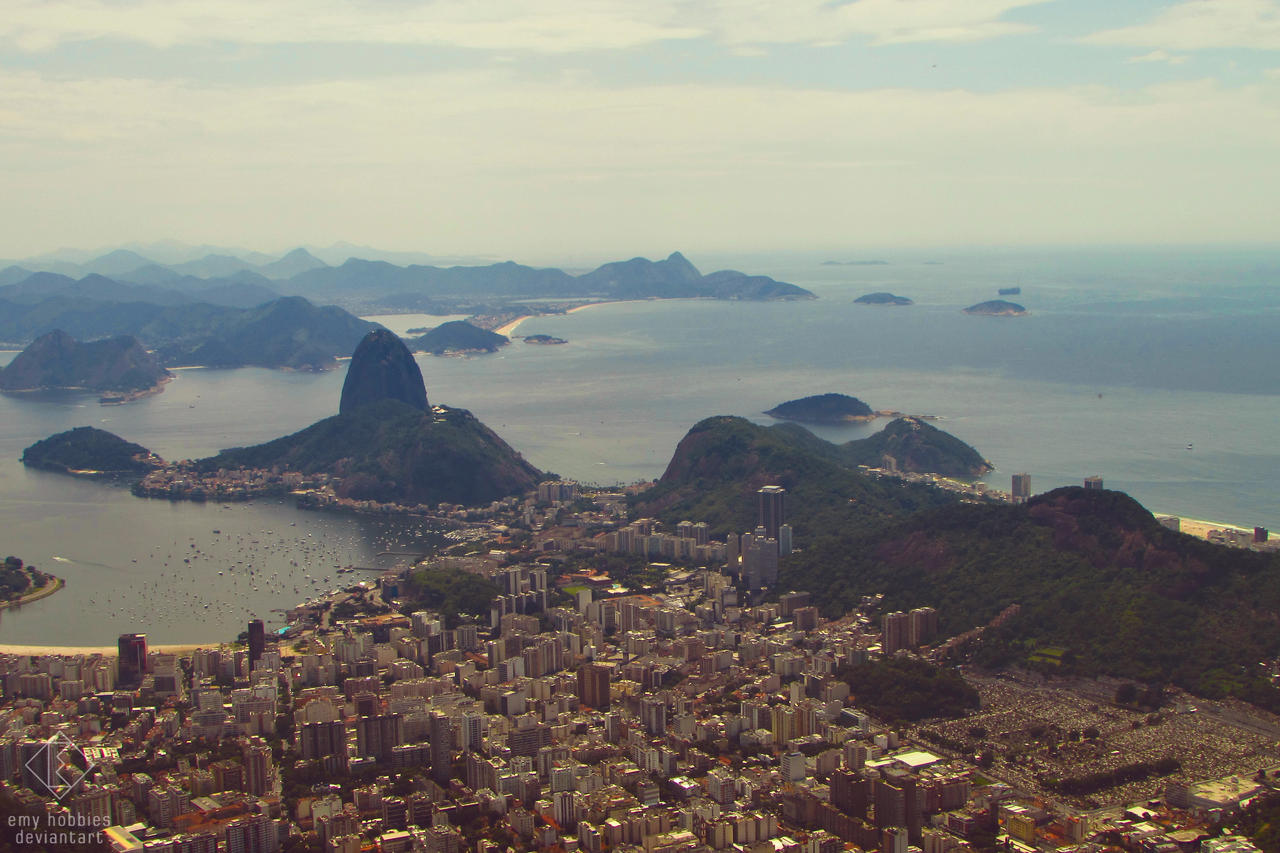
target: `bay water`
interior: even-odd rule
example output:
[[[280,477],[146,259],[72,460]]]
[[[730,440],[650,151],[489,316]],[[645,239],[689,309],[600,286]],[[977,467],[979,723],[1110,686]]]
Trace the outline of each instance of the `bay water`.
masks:
[[[710,415],[733,414],[770,424],[763,411],[789,399],[833,391],[857,396],[875,408],[939,416],[935,424],[974,446],[996,467],[984,480],[1007,490],[1011,473],[1026,471],[1036,492],[1098,476],[1157,512],[1280,529],[1280,334],[1280,250],[1145,250],[806,253],[692,258],[704,270],[733,267],[802,285],[820,298],[791,304],[679,300],[607,304],[524,321],[511,345],[490,356],[419,357],[430,401],[469,409],[538,467],[589,483],[623,483],[659,477],[688,427]],[[172,459],[193,458],[293,432],[335,411],[346,367],[322,375],[263,370],[181,370],[162,394],[122,406],[100,406],[93,394],[0,395],[0,548],[68,579],[67,588],[42,601],[0,612],[0,643],[102,645],[126,631],[146,631],[153,643],[211,642],[233,638],[253,616],[279,620],[276,611],[355,577],[337,567],[385,565],[399,554],[429,549],[439,535],[422,524],[296,510],[286,502],[191,504],[139,499],[120,486],[27,470],[16,461],[24,447],[53,433],[85,424],[107,429]],[[960,310],[1013,286],[1024,317],[975,317]],[[812,428],[834,442],[864,437],[884,426],[877,423]],[[886,290],[915,300],[907,307],[858,306],[856,296]],[[398,333],[445,319],[408,315],[376,318]],[[539,332],[567,339],[566,345],[529,345],[519,338]]]

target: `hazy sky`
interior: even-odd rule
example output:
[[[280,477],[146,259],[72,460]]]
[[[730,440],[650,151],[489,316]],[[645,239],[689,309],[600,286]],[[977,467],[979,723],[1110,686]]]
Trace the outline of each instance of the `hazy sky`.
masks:
[[[397,249],[537,258],[567,255],[976,244],[1275,242],[1280,188],[1280,0],[497,0],[6,0],[0,22],[0,257],[23,257],[61,246],[91,247],[168,238],[269,250],[344,240]]]

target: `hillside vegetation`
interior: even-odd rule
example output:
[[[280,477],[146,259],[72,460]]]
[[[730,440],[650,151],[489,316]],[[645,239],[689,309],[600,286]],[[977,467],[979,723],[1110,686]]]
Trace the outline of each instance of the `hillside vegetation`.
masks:
[[[782,587],[815,591],[829,614],[843,613],[866,593],[883,592],[886,610],[928,605],[938,607],[943,633],[953,635],[987,623],[1011,603],[1022,606],[1019,615],[983,635],[969,651],[976,662],[988,665],[1043,665],[1060,672],[1103,673],[1150,682],[1172,682],[1203,696],[1237,695],[1274,707],[1277,693],[1261,679],[1256,664],[1280,654],[1280,556],[1229,549],[1165,529],[1138,503],[1120,492],[1065,488],[1039,496],[1023,506],[958,504],[935,509],[874,531],[836,530],[784,562],[779,576]]]
[[[361,500],[432,504],[443,502],[476,505],[531,489],[542,474],[467,410],[438,408],[425,414],[397,400],[385,399],[320,421],[292,435],[252,447],[231,449],[198,463],[203,470],[240,467],[290,470],[305,473],[325,472],[343,478],[338,496]]]

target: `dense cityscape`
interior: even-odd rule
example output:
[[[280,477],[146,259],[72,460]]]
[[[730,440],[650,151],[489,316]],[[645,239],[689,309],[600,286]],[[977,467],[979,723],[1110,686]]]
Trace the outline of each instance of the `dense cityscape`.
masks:
[[[5,655],[0,794],[12,839],[42,848],[271,853],[275,851],[828,851],[856,849],[906,853],[975,849],[1243,853],[1258,848],[1229,831],[1241,808],[1274,785],[1280,720],[1240,702],[1198,700],[1171,688],[1154,698],[1117,679],[1046,681],[1030,672],[948,674],[937,668],[967,637],[942,637],[935,608],[883,613],[878,595],[840,618],[825,619],[811,594],[776,590],[778,562],[794,548],[782,487],[760,488],[755,531],[712,542],[705,523],[683,522],[668,532],[650,518],[627,523],[622,492],[584,490],[572,481],[547,481],[527,496],[496,502],[446,550],[305,603],[268,628],[255,619],[236,643],[186,650],[149,649],[145,633],[120,636],[117,654]],[[477,606],[473,590],[497,591]],[[439,606],[415,608],[434,591]]]

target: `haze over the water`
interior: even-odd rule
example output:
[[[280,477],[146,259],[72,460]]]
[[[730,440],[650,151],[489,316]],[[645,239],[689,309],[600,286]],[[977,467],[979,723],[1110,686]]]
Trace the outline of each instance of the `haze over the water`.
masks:
[[[102,247],[161,237],[273,251],[345,240],[388,248],[543,260],[691,252],[925,245],[1250,243],[1272,241],[1280,162],[1280,3],[1275,0],[853,0],[750,4],[736,0],[625,2],[349,2],[305,0],[203,2],[14,0],[0,17],[0,165],[7,200],[0,217],[0,258],[24,258],[63,246]]]

